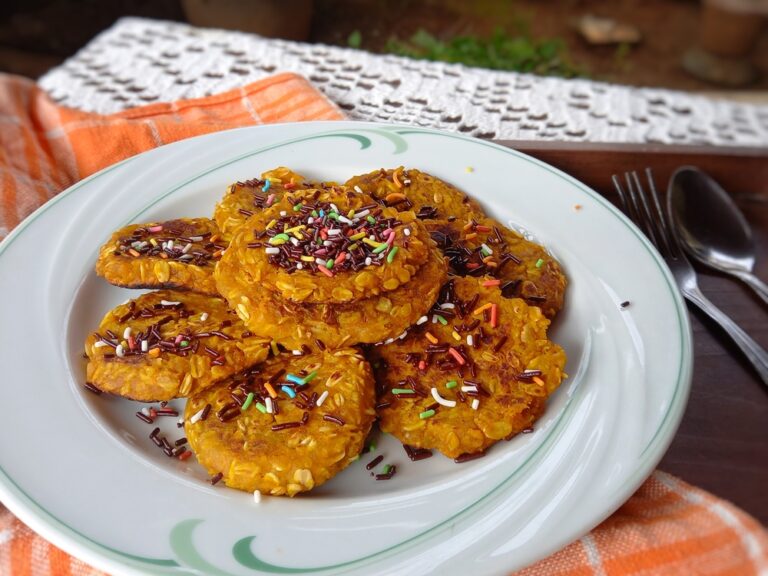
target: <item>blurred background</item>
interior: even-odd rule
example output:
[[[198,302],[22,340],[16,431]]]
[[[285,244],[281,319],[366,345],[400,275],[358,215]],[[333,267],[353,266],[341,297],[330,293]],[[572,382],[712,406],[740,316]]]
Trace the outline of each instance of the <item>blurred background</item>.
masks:
[[[768,104],[768,0],[566,0],[560,1],[528,0],[389,0],[4,0],[0,6],[0,70],[36,78],[61,62],[122,16],[141,16],[244,31],[267,36],[364,49],[369,51],[464,63],[473,66],[571,77],[575,76],[618,83],[689,90]]]

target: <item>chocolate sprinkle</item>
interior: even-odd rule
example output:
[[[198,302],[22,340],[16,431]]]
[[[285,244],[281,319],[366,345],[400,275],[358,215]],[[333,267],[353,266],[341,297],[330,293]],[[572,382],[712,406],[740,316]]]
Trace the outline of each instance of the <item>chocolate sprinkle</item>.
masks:
[[[455,463],[459,464],[484,457],[487,453],[483,451],[479,451],[481,452],[463,454],[454,459]]]
[[[216,485],[223,477],[223,473],[219,472],[214,476],[209,479],[210,484],[212,485]]]
[[[389,470],[386,474],[378,474],[374,477],[377,481],[384,480],[388,480],[392,478],[395,474],[397,469],[396,465],[391,465],[391,466]]]
[[[382,461],[384,457],[383,455],[380,455],[376,457],[366,465],[366,470],[371,470],[377,466]]]
[[[284,423],[272,425],[271,429],[274,433],[274,431],[279,431],[287,429],[299,427],[302,425],[301,422],[286,422]]]
[[[338,417],[329,414],[325,414],[324,416],[323,414],[323,420],[327,421],[332,422],[340,426],[344,426],[346,422],[342,419]]]
[[[101,395],[102,391],[90,382],[86,382],[83,387],[90,392],[96,395]]]
[[[411,461],[418,461],[426,459],[432,457],[433,455],[432,451],[428,449],[422,448],[415,448],[407,444],[403,444],[403,447],[407,455]]]
[[[138,418],[146,423],[150,424],[154,422],[153,419],[139,411],[135,413],[137,417]]]

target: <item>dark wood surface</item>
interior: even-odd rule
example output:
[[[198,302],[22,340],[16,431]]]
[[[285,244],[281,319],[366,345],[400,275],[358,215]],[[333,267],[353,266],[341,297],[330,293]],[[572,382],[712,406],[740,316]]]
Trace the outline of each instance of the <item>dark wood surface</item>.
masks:
[[[689,306],[694,342],[694,373],[691,393],[683,421],[659,468],[736,504],[768,526],[768,391],[737,348],[719,327],[693,307]],[[582,145],[504,142],[508,145],[545,161],[580,179],[615,203],[617,199],[609,179],[612,173],[651,166],[657,174],[657,186],[666,190],[667,179],[675,167],[686,164],[697,165],[713,174],[733,196],[753,227],[757,248],[756,274],[768,282],[768,150],[748,150],[649,146]],[[738,281],[697,266],[700,286],[706,296],[730,316],[759,343],[768,349],[768,306]]]

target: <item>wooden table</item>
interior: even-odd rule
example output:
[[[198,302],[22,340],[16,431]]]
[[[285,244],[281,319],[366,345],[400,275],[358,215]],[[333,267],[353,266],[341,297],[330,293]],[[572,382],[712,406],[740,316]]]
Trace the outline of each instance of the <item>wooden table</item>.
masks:
[[[767,525],[768,521],[768,391],[738,349],[719,327],[693,307],[689,307],[694,340],[694,375],[689,401],[683,421],[659,468],[734,503]],[[619,203],[610,180],[611,173],[650,166],[654,168],[659,188],[664,188],[674,167],[686,164],[696,165],[711,172],[734,197],[753,227],[757,248],[757,275],[768,281],[768,150],[729,150],[613,145],[565,145],[561,143],[503,142],[508,145],[541,159],[577,177],[614,202]],[[762,345],[768,349],[768,307],[740,282],[697,266],[701,288],[707,296]]]

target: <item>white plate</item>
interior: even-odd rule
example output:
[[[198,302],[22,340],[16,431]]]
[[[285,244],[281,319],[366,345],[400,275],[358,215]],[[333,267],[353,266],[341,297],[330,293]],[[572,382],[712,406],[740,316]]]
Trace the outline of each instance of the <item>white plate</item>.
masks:
[[[107,169],[70,188],[29,217],[0,246],[0,406],[0,498],[14,513],[53,543],[99,567],[115,573],[191,574],[322,573],[345,574],[503,574],[541,559],[587,532],[625,501],[654,468],[670,442],[684,410],[691,377],[691,338],[685,307],[662,260],[636,228],[601,196],[559,171],[512,150],[467,137],[410,127],[343,122],[262,126],[209,135],[164,146]],[[111,287],[92,272],[98,248],[113,230],[130,222],[209,214],[226,185],[284,164],[312,178],[343,180],[351,175],[400,164],[428,171],[471,193],[496,217],[530,231],[559,258],[570,280],[566,307],[550,333],[567,351],[569,378],[552,398],[534,433],[495,446],[485,458],[459,465],[439,456],[412,464],[396,441],[382,437],[378,449],[305,498],[266,498],[256,506],[250,495],[205,483],[206,473],[195,463],[168,459],[146,438],[152,427],[136,419],[137,404],[84,391],[82,343],[104,313],[134,292]],[[400,466],[389,482],[374,482],[363,465],[378,453]],[[182,435],[170,417],[164,425],[171,438]]]

